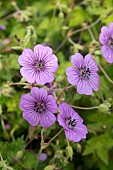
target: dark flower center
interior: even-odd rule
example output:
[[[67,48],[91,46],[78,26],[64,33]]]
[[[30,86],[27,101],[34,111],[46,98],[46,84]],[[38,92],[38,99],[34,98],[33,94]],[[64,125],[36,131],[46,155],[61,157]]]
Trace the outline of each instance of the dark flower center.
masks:
[[[36,60],[38,61],[35,61],[34,65],[37,70],[39,70],[43,69],[45,65],[44,62],[45,61],[39,60],[41,61]]]
[[[113,38],[110,38],[108,42],[108,46],[110,46],[113,50]]]
[[[91,73],[89,69],[90,68],[82,67],[79,69],[79,74],[81,78],[85,79],[89,79],[90,73]]]
[[[71,115],[66,121],[67,126],[70,128],[71,128],[75,127],[76,123],[76,120],[74,119],[72,119]]]
[[[38,113],[43,113],[41,112],[45,111],[46,108],[44,103],[40,101],[39,101],[35,103],[34,107],[34,111]]]

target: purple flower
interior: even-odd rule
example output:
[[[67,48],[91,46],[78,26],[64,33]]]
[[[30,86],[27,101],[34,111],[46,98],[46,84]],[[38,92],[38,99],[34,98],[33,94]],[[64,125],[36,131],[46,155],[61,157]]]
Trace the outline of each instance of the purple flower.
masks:
[[[83,137],[85,139],[86,138],[86,134],[88,133],[87,127],[83,124],[81,123],[83,123],[83,119],[67,104],[65,103],[63,103],[59,105],[60,113],[58,115],[58,121],[60,125],[64,128],[66,137],[70,140],[75,142],[79,142]]]
[[[40,89],[36,87],[33,87],[30,92],[31,94],[32,95],[27,94],[23,94],[21,97],[20,106],[19,104],[20,108],[23,110],[23,118],[27,120],[31,126],[36,126],[40,123],[42,127],[46,128],[50,126],[55,123],[56,119],[55,115],[52,113],[55,113],[57,110],[56,100],[55,99],[52,95],[48,95],[47,90],[43,88]]]
[[[5,124],[5,129],[7,130],[11,128],[10,124],[8,123]]]
[[[68,78],[68,82],[73,85],[77,85],[77,92],[80,94],[82,94],[91,95],[94,89],[96,91],[98,90],[99,82],[99,76],[97,72],[98,71],[98,67],[95,61],[93,60],[91,55],[89,54],[86,55],[84,59],[83,56],[79,53],[77,53],[72,56],[71,61],[73,65],[73,66],[68,67],[66,71],[66,74]]]
[[[44,161],[47,159],[47,154],[45,153],[41,153],[39,157],[39,160]]]
[[[18,61],[21,66],[23,66],[20,71],[21,75],[26,78],[26,81],[30,83],[34,83],[35,82],[40,85],[45,85],[43,84],[51,82],[55,79],[54,78],[53,72],[56,72],[58,68],[58,61],[57,57],[53,54],[52,53],[52,49],[50,47],[44,46],[39,44],[34,47],[34,52],[30,49],[24,49],[23,53],[19,57]]]
[[[0,30],[6,30],[6,26],[4,25],[0,25]]]
[[[102,45],[101,50],[102,54],[108,63],[113,63],[113,22],[109,24],[107,28],[107,26],[103,26],[101,29],[101,34],[100,32],[99,40]]]

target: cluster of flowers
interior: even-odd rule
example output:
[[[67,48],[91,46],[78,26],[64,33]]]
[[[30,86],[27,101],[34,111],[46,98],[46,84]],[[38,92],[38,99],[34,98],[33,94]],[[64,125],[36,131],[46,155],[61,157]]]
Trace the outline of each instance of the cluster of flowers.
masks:
[[[64,128],[66,137],[70,140],[76,142],[80,141],[82,138],[86,138],[86,134],[88,133],[87,127],[83,124],[83,120],[67,103],[62,103],[57,106],[55,97],[51,94],[49,94],[45,88],[32,87],[30,93],[31,94],[23,94],[21,98],[20,107],[23,112],[23,117],[28,121],[31,126],[36,126],[40,123],[43,128],[47,128],[54,124],[56,120],[55,114],[59,108],[60,113],[58,113],[57,119],[60,125]],[[56,56],[52,52],[52,48],[39,44],[34,47],[34,52],[29,49],[24,49],[23,53],[19,57],[18,62],[22,67],[20,71],[21,75],[25,78],[27,82],[31,83],[35,83],[35,82],[39,85],[44,85],[47,83],[51,83],[54,79],[54,75],[53,73],[57,71],[58,67],[58,60]],[[98,71],[98,67],[96,63],[90,54],[87,54],[84,58],[80,53],[76,53],[71,57],[71,61],[73,65],[66,69],[66,73],[69,83],[73,85],[77,85],[77,93],[82,94],[91,95],[93,91],[97,91],[99,86],[99,76],[97,72]],[[113,23],[109,23],[109,27],[102,27],[101,33],[99,39],[103,46],[102,46],[101,50],[103,55],[109,63],[113,63]]]

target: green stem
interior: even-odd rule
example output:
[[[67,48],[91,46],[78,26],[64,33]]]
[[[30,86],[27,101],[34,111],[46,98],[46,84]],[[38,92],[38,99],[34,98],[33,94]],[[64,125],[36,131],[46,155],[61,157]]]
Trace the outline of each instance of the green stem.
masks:
[[[75,86],[71,85],[65,88],[59,88],[58,90],[66,91],[67,90]]]
[[[0,113],[1,121],[1,125],[5,135],[6,135],[7,138],[9,138],[9,135],[7,131],[6,130],[4,121],[2,117],[2,108],[0,106]]]
[[[55,52],[56,53],[61,49],[66,42],[67,40],[67,36],[58,47]]]
[[[91,37],[92,41],[94,41],[95,40],[94,35],[91,29],[92,28],[88,28],[88,31]]]
[[[100,106],[87,107],[81,107],[77,106],[69,105],[70,106],[77,109],[84,110],[92,110],[100,108],[98,107]]]
[[[84,28],[81,28],[75,31],[71,34],[71,36],[77,33],[81,32],[90,28],[94,26],[101,21],[101,18],[98,18],[97,20],[90,25]]]
[[[113,84],[113,80],[111,80],[111,79],[103,68],[98,62],[98,65],[100,69],[104,75],[111,84]]]
[[[38,153],[38,161],[40,156],[40,155],[43,149],[41,148],[43,147],[41,147]]]
[[[5,135],[6,133],[6,136],[8,139],[9,135],[6,130],[5,127],[4,120],[2,118],[1,122],[2,128],[4,132]]]
[[[68,146],[70,146],[69,143],[69,141],[67,137],[66,136],[66,141]]]
[[[18,161],[20,160],[17,160],[10,155],[4,147],[0,144],[0,146],[5,153],[15,162],[16,162],[22,167],[25,169],[27,168],[25,167],[23,167],[25,166]]]
[[[38,165],[40,160],[39,159],[41,153],[43,149],[42,148],[41,146],[40,149],[38,153],[37,160],[35,167],[35,170],[37,170]]]
[[[68,40],[73,46],[76,45],[74,41],[69,37]]]
[[[64,91],[69,89],[73,87],[73,85],[71,85],[65,88],[64,87]]]
[[[12,85],[32,85],[28,83],[14,82],[16,83],[11,82],[7,84],[11,86]]]
[[[39,159],[41,153],[44,148],[43,146],[44,142],[44,137],[43,132],[44,134],[44,129],[42,129],[41,132],[41,144],[39,145],[41,145],[40,149],[38,153],[36,165],[35,166],[35,170],[37,170],[38,165],[40,160]]]
[[[35,170],[37,170],[38,165],[40,160],[39,159],[41,153],[43,149],[47,148],[54,139],[63,131],[63,127],[51,140],[50,139],[48,143],[44,143],[43,132],[44,129],[42,129],[41,134],[41,145],[40,149],[38,153],[38,159],[35,166]]]
[[[60,134],[63,130],[63,128],[51,139],[50,140],[47,144],[49,146],[50,143]]]

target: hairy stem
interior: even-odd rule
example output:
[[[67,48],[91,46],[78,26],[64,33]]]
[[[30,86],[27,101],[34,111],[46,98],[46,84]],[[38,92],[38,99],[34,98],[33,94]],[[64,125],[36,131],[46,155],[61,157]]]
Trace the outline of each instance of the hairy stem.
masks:
[[[86,27],[82,28],[79,29],[73,32],[72,32],[70,36],[71,36],[77,33],[81,32],[90,28],[94,26],[101,21],[101,18],[98,18],[97,20],[90,25]]]
[[[59,134],[63,131],[63,128],[51,139],[50,140],[47,144],[49,145]]]
[[[77,109],[84,110],[92,110],[100,108],[98,107],[100,106],[87,107],[81,107],[77,106],[69,105],[70,106]]]
[[[113,80],[111,80],[111,79],[103,68],[98,62],[98,65],[100,69],[104,75],[111,84],[113,84]]]
[[[22,167],[25,169],[26,169],[26,166],[25,168],[23,164],[18,161],[20,160],[17,160],[10,155],[4,147],[0,144],[1,149],[10,157],[13,161],[17,163]]]
[[[14,82],[11,82],[7,84],[11,86],[12,85],[32,85],[28,83],[17,82],[13,83]]]

